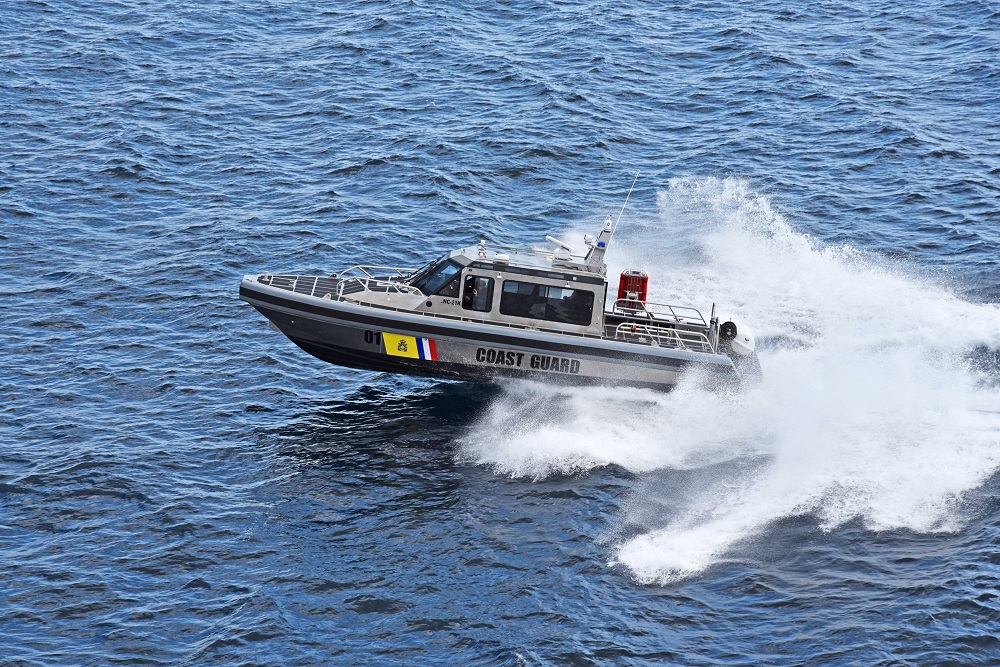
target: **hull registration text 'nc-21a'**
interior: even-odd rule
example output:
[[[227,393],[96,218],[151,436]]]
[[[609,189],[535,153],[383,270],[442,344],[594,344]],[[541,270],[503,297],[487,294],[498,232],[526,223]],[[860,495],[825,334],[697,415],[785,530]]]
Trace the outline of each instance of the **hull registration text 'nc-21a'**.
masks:
[[[621,274],[616,297],[608,308],[605,253],[614,231],[610,216],[597,236],[586,235],[587,253],[577,256],[564,243],[547,236],[559,249],[548,251],[479,244],[451,252],[419,270],[359,265],[330,276],[260,274],[243,277],[239,297],[252,305],[301,349],[326,362],[355,368],[445,378],[488,381],[506,377],[527,378],[589,384],[614,384],[662,388],[672,388],[684,373],[696,369],[708,378],[729,382],[760,378],[760,369],[750,332],[731,321],[719,322],[714,307],[708,320],[695,308],[649,303],[647,274],[629,270]]]

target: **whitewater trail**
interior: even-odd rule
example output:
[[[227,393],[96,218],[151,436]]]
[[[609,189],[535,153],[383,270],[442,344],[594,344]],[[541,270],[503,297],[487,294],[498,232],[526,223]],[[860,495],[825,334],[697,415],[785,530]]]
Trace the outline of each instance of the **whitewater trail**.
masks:
[[[608,254],[610,277],[624,268],[642,268],[650,274],[650,301],[708,308],[717,302],[721,312],[751,325],[756,332],[765,379],[761,385],[741,394],[708,390],[694,376],[671,393],[597,388],[555,388],[527,382],[508,384],[462,439],[462,456],[509,475],[537,479],[615,464],[642,476],[642,492],[632,499],[625,520],[643,529],[613,546],[612,562],[624,565],[643,583],[664,583],[695,575],[737,551],[742,541],[765,534],[771,521],[811,513],[825,531],[859,518],[869,530],[953,531],[962,528],[962,495],[984,483],[1000,466],[1000,398],[996,378],[986,377],[967,359],[977,345],[1000,350],[1000,307],[963,301],[947,286],[849,246],[827,246],[793,229],[767,198],[738,178],[681,178],[657,194],[658,215],[624,224]],[[681,491],[663,485],[655,471],[685,470],[697,475],[697,488]],[[522,416],[516,424],[508,422],[510,413]]]

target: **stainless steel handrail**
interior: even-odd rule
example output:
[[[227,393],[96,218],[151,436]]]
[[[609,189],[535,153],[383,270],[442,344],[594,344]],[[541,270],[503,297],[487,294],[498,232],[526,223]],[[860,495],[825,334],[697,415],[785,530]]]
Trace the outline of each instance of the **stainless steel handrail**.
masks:
[[[343,278],[352,272],[359,271],[363,274],[365,278],[372,279],[377,278],[369,271],[390,271],[395,273],[397,277],[407,277],[415,273],[418,269],[386,266],[368,265],[355,265],[344,270],[338,273],[331,274],[330,278]]]
[[[402,294],[414,294],[422,297],[425,296],[423,292],[417,288],[410,285],[380,278],[368,278],[351,277],[338,279],[341,281],[338,290],[338,294],[342,295],[344,290],[344,286],[349,283],[355,283],[361,285],[365,291],[373,291],[369,284],[374,283],[375,287],[385,287],[387,292],[391,289],[397,293]]]
[[[655,320],[659,316],[669,316],[675,323],[694,324],[707,327],[708,323],[698,309],[691,307],[678,306],[641,301],[634,299],[619,299],[614,302],[613,311],[618,311],[624,314],[638,314],[651,320]]]
[[[478,245],[472,247],[478,249],[478,247],[511,251],[515,253],[527,254],[543,256],[549,256],[559,251],[552,250],[529,248],[523,248],[514,246],[492,243]],[[570,253],[570,257],[578,259],[583,259],[585,255]]]
[[[650,343],[665,347],[673,347],[681,349],[697,348],[701,351],[707,351],[716,352],[705,334],[680,330],[670,327],[665,327],[634,322],[627,322],[618,325],[615,331],[615,340],[626,340],[626,342],[641,342],[634,339],[648,339]],[[630,337],[633,341],[627,341]]]

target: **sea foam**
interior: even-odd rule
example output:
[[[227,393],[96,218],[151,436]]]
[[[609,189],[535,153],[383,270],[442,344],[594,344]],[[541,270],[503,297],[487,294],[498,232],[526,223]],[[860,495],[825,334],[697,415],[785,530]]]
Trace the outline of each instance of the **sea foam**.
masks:
[[[826,531],[858,518],[868,530],[955,531],[963,525],[961,498],[1000,469],[1000,396],[996,378],[986,377],[967,359],[977,345],[1000,350],[1000,307],[963,300],[950,287],[856,248],[820,243],[793,228],[765,197],[738,178],[680,178],[658,193],[658,215],[624,222],[608,254],[610,277],[624,268],[642,268],[650,274],[650,301],[709,307],[715,301],[724,314],[751,325],[757,336],[765,381],[745,392],[714,391],[694,376],[670,393],[602,388],[556,388],[529,382],[509,383],[463,437],[462,455],[506,475],[537,479],[615,464],[639,475],[638,487],[622,520],[642,528],[612,545],[610,561],[626,566],[641,583],[663,583],[693,575],[737,552],[745,539],[766,539],[768,524],[786,517],[811,514]],[[664,471],[685,471],[685,488]]]

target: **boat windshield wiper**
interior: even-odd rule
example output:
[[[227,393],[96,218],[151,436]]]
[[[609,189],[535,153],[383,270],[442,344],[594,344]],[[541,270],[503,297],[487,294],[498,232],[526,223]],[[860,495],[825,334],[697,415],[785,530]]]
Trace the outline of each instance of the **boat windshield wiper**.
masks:
[[[413,285],[417,282],[422,280],[439,264],[443,262],[446,258],[446,256],[427,263],[415,272],[406,280],[407,284]]]

